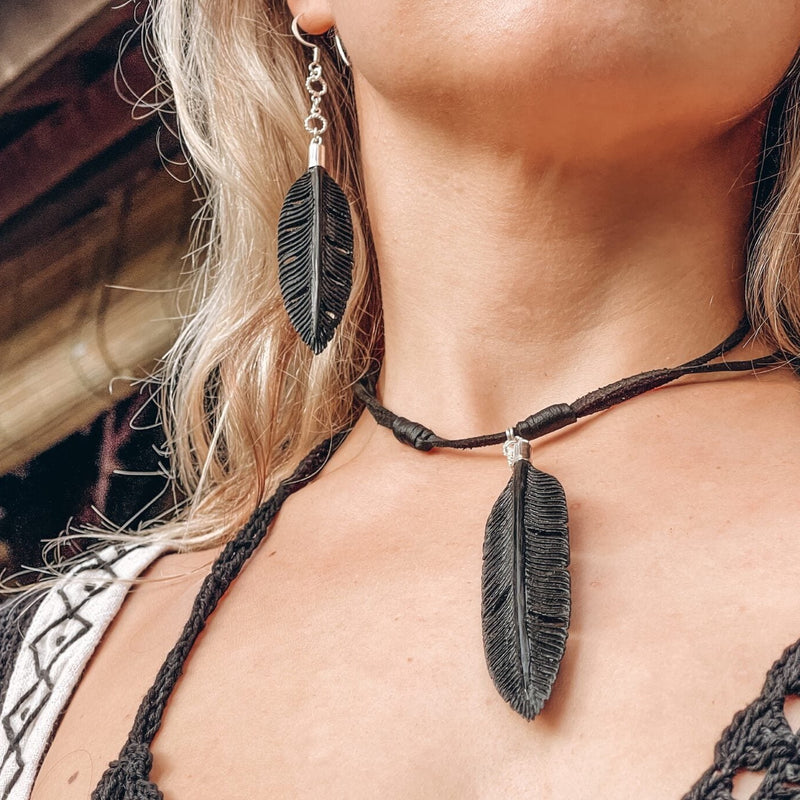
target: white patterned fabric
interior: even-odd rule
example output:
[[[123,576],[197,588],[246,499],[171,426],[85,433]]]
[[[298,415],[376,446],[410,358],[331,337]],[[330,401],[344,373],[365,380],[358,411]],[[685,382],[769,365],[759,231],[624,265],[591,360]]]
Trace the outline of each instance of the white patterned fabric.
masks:
[[[124,600],[131,585],[108,580],[134,578],[171,546],[164,543],[125,543],[111,545],[87,555],[78,566],[45,593],[25,633],[9,678],[0,713],[0,799],[5,800],[28,800],[40,765],[52,739],[57,724],[91,656]]]

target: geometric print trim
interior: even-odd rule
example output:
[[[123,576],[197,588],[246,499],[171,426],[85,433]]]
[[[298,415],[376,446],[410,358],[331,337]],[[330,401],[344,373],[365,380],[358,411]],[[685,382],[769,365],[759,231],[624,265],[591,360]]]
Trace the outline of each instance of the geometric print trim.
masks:
[[[113,581],[135,578],[160,555],[171,548],[170,542],[116,543],[85,554],[85,558],[45,594],[29,625],[17,655],[0,712],[0,799],[5,800],[29,800],[38,770],[54,733],[54,728],[100,639],[124,601],[131,585]]]

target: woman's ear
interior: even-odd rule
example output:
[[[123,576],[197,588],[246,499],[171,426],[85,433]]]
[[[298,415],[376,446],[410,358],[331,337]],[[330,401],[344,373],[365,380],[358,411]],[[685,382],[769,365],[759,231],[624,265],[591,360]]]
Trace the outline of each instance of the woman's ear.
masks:
[[[328,31],[335,23],[333,12],[329,0],[287,0],[287,4],[293,17],[301,17],[298,21],[298,25],[301,31],[313,35],[319,35]]]

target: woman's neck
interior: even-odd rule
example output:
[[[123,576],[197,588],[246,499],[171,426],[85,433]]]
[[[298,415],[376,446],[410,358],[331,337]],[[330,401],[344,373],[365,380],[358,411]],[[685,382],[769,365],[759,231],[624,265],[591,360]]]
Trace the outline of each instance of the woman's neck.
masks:
[[[366,192],[380,270],[385,321],[386,353],[379,390],[383,402],[399,414],[422,421],[444,436],[465,436],[501,429],[548,403],[568,401],[603,384],[646,369],[674,365],[705,352],[732,331],[743,314],[744,253],[752,201],[752,185],[760,145],[761,113],[714,137],[636,139],[609,153],[592,153],[585,159],[521,142],[519,148],[455,140],[448,134],[394,115],[362,92],[360,111]],[[769,351],[764,345],[744,343],[733,355],[749,358]]]

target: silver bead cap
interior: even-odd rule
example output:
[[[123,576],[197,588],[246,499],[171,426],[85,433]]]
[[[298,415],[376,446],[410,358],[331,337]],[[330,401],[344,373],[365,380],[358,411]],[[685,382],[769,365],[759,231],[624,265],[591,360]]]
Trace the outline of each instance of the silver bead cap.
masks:
[[[508,461],[509,467],[513,467],[516,462],[522,460],[530,460],[531,449],[529,441],[519,436],[515,436],[512,429],[506,430],[507,440],[503,445],[503,451]]]

